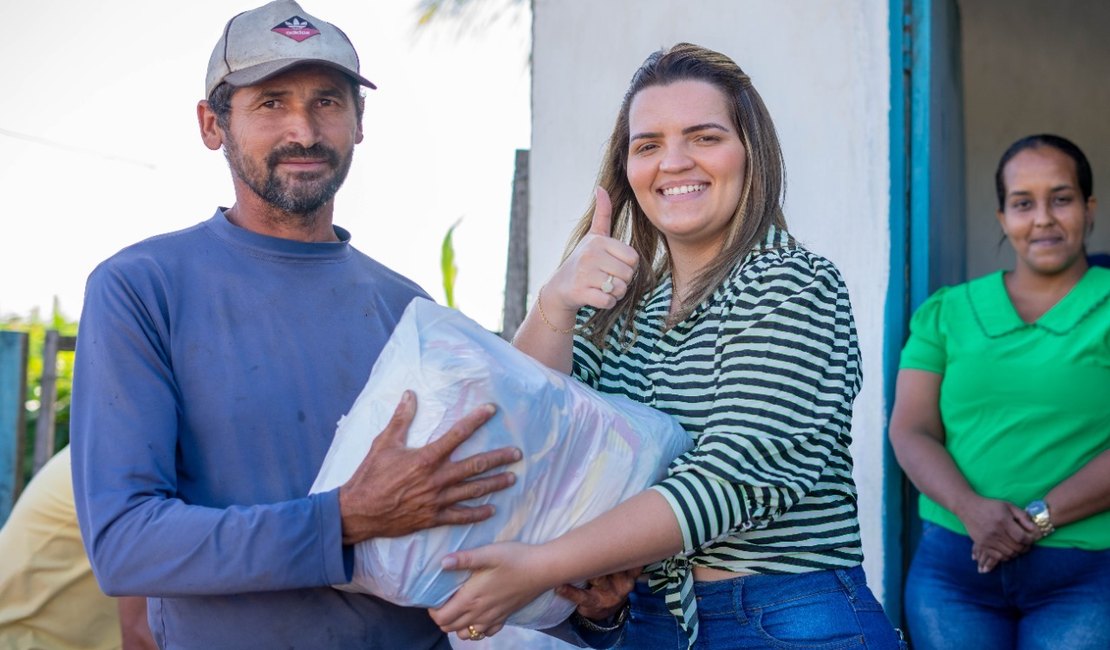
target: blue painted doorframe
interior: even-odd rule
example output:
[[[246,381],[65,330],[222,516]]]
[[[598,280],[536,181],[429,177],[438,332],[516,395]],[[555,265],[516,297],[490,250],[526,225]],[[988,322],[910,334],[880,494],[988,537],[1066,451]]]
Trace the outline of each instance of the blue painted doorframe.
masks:
[[[6,521],[22,486],[22,467],[25,414],[26,386],[25,382],[28,350],[28,337],[24,332],[0,331],[0,526]]]
[[[890,223],[890,266],[884,317],[884,421],[888,421],[894,393],[894,380],[897,370],[898,358],[907,327],[910,306],[910,208],[909,145],[911,134],[909,129],[910,107],[911,36],[912,26],[910,0],[889,0],[890,68],[890,109],[889,113],[890,189],[889,219]],[[902,586],[906,555],[903,538],[904,518],[903,475],[887,443],[884,447],[883,509],[884,569],[882,579],[885,611],[895,624],[902,624]]]
[[[965,280],[966,274],[963,103],[960,56],[961,44],[957,0],[888,0],[891,62],[889,126],[890,136],[890,275],[884,317],[884,390],[887,419],[893,402],[899,357],[913,310],[939,287]],[[884,459],[884,604],[889,616],[899,624],[902,620],[902,591],[905,575],[919,532],[916,503],[917,492],[904,477],[888,445]]]
[[[913,0],[910,117],[910,179],[911,267],[910,304],[915,308],[939,287],[963,282],[966,278],[965,178],[960,26],[957,0]]]

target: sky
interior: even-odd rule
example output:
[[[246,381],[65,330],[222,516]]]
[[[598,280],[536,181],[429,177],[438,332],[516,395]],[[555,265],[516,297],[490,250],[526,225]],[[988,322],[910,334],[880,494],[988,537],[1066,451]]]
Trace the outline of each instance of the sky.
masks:
[[[0,107],[0,315],[27,315],[35,308],[48,317],[56,297],[65,316],[78,318],[85,280],[96,264],[131,242],[198,223],[235,200],[223,153],[208,150],[199,139],[195,105],[203,96],[207,60],[229,17],[260,4],[261,0],[195,0],[185,4],[122,0],[100,3],[65,0],[1,1],[7,29],[0,46],[6,76]],[[489,329],[500,330],[514,155],[530,145],[530,15],[526,4],[505,0],[477,3],[478,13],[463,17],[446,16],[418,29],[417,0],[302,0],[306,12],[337,25],[348,34],[360,55],[362,74],[379,86],[367,92],[363,142],[357,146],[351,171],[336,200],[335,223],[351,231],[354,247],[419,282],[438,302],[444,300],[439,261],[441,240],[451,225],[462,218],[453,238],[458,269],[455,292],[460,309]]]

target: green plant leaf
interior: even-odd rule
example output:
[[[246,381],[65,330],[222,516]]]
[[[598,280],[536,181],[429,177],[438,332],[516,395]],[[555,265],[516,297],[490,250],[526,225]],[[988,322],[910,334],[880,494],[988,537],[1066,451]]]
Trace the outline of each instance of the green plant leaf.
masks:
[[[454,296],[454,289],[458,269],[455,263],[455,254],[453,246],[453,232],[461,222],[461,216],[447,231],[444,237],[441,248],[441,272],[447,307],[457,308]]]

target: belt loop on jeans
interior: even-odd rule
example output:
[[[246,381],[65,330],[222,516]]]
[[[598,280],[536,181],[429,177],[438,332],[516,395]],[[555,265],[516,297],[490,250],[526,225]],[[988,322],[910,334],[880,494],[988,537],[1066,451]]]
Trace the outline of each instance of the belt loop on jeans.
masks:
[[[857,585],[846,569],[835,569],[833,572],[844,588],[848,595],[850,600],[854,601],[856,598],[856,593]]]

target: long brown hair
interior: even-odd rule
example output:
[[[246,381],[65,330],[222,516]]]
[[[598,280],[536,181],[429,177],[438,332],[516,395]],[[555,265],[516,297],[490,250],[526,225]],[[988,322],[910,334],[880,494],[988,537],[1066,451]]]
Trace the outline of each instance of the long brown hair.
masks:
[[[584,334],[598,346],[604,347],[608,332],[623,318],[619,340],[631,335],[635,313],[641,301],[657,284],[661,275],[672,267],[665,240],[651,223],[637,202],[627,178],[627,164],[630,133],[629,114],[632,100],[642,89],[689,80],[704,81],[718,88],[727,98],[731,117],[748,157],[741,196],[731,222],[721,254],[692,280],[690,292],[678,311],[678,320],[683,318],[725,281],[733,267],[763,239],[771,225],[785,228],[782,206],[785,189],[785,173],[781,150],[773,123],[760,96],[745,73],[727,56],[693,44],[681,43],[652,53],[635,73],[625,94],[597,178],[597,184],[608,192],[613,204],[612,236],[627,242],[635,249],[643,262],[633,278],[625,295],[612,309],[596,311],[585,324]],[[564,259],[590,230],[595,205],[592,200],[589,208],[577,224],[564,254]]]

